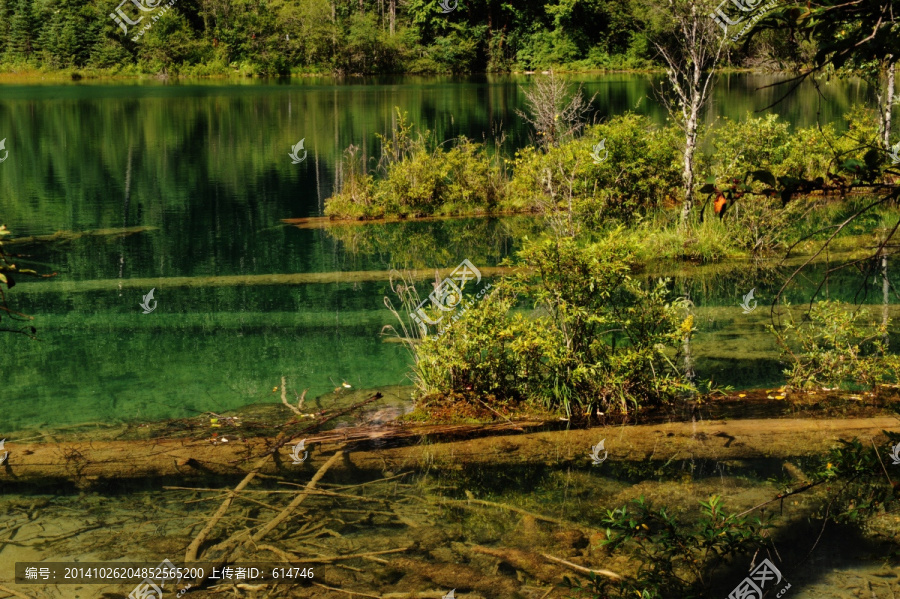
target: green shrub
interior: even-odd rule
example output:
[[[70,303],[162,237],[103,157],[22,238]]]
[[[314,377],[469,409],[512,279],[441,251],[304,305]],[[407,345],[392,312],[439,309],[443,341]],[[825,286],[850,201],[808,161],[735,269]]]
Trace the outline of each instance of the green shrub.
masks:
[[[697,522],[678,521],[665,507],[656,510],[641,497],[628,506],[608,511],[604,520],[607,538],[601,543],[611,549],[623,549],[636,561],[637,575],[614,584],[610,579],[595,580],[594,586],[601,596],[608,597],[608,591],[615,589],[620,597],[638,597],[649,599],[672,597],[695,599],[708,596],[715,572],[735,557],[761,547],[765,542],[765,531],[771,526],[757,518],[750,518],[724,512],[721,497],[713,496],[706,502],[700,502],[701,516]]]
[[[343,183],[339,191],[326,201],[324,212],[326,216],[345,218],[374,218],[384,215],[384,207],[377,201],[374,178],[368,174],[359,151],[358,147],[351,145],[345,152],[341,162],[340,170],[343,174]]]
[[[583,137],[549,148],[545,154],[530,146],[517,153],[510,193],[521,206],[535,206],[549,203],[553,206],[565,204],[571,198],[576,213],[591,227],[600,227],[608,218],[629,221],[636,215],[661,206],[667,197],[677,197],[681,180],[677,132],[674,127],[658,128],[646,117],[632,114],[612,118],[608,123],[588,127]],[[608,152],[608,157],[597,165],[591,156],[596,145],[605,139],[605,149],[598,151],[601,158]]]
[[[537,400],[550,408],[628,412],[639,407],[665,403],[687,388],[671,359],[692,329],[688,321],[683,321],[684,307],[680,301],[669,301],[665,280],[646,290],[631,277],[632,251],[621,243],[621,237],[614,234],[598,242],[586,244],[567,238],[550,238],[528,243],[518,255],[523,274],[499,283],[493,293],[467,309],[442,336],[427,338],[416,347],[417,359],[417,379],[433,381],[427,393],[489,393],[498,399]],[[525,297],[536,308],[532,313],[513,312],[517,297]]]
[[[782,329],[768,327],[775,334],[782,353],[782,358],[789,366],[784,372],[791,387],[803,389],[825,386],[834,387],[851,385],[871,388],[880,383],[897,382],[900,375],[900,356],[888,353],[884,342],[888,327],[884,324],[865,325],[861,322],[863,315],[860,311],[850,309],[837,302],[825,301],[815,304],[810,311],[808,320],[797,325],[791,315]]]
[[[768,170],[777,175],[786,174],[777,170],[783,165],[789,153],[789,144],[792,138],[789,123],[779,122],[778,115],[770,115],[760,118],[752,118],[748,116],[745,121],[735,121],[722,117],[713,132],[711,173],[715,176],[717,181],[743,181],[745,173],[751,170]]]
[[[398,110],[398,122],[391,135],[378,135],[382,143],[382,155],[377,169],[383,177],[377,179],[368,173],[352,146],[346,153],[342,166],[344,184],[337,193],[326,201],[325,214],[341,218],[374,218],[386,216],[414,216],[489,213],[507,208],[505,201],[507,189],[505,173],[498,156],[490,156],[484,147],[461,136],[448,150],[430,140],[428,132],[415,134],[413,125]]]

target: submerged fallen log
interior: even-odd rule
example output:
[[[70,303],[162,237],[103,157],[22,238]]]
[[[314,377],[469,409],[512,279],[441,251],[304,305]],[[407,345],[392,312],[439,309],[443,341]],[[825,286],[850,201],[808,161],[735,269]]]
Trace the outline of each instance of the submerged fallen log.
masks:
[[[125,236],[140,233],[155,231],[159,227],[149,226],[136,226],[134,227],[126,227],[99,229],[84,231],[59,231],[50,235],[46,235],[19,237],[4,241],[4,245],[63,242],[72,241],[85,237],[110,237]]]
[[[449,470],[474,465],[485,467],[590,464],[589,448],[603,438],[608,455],[607,462],[699,459],[732,460],[767,458],[784,459],[823,453],[841,439],[878,437],[884,429],[899,429],[896,416],[852,419],[759,419],[603,427],[584,430],[525,432],[540,427],[540,423],[508,423],[451,427],[401,426],[346,428],[308,435],[305,443],[310,457],[300,464],[292,463],[290,445],[300,441],[300,437],[281,447],[259,471],[263,473],[293,473],[302,478],[315,472],[341,446],[346,447],[345,457],[332,467],[333,472],[370,470],[376,472],[438,468]],[[0,468],[0,489],[10,483],[46,483],[63,480],[83,486],[111,479],[134,479],[152,477],[195,479],[220,475],[245,476],[272,446],[271,439],[257,438],[214,444],[208,439],[155,440],[24,444],[7,439],[8,460]],[[438,432],[446,438],[456,435],[465,441],[441,441]]]
[[[282,273],[247,275],[235,275],[184,277],[164,277],[86,280],[80,281],[57,281],[37,283],[20,283],[17,287],[18,293],[79,293],[101,291],[113,289],[133,289],[156,288],[160,289],[181,288],[224,287],[266,285],[288,285],[375,282],[386,282],[391,280],[392,271],[334,271],[317,273]],[[416,280],[434,279],[436,271],[442,276],[448,276],[453,269],[416,269],[403,272]],[[512,273],[513,269],[509,267],[481,267],[479,270],[483,276],[492,277]]]

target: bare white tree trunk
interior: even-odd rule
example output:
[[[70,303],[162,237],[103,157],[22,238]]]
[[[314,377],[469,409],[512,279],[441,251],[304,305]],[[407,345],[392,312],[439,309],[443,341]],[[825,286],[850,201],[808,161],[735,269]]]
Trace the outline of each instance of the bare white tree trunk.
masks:
[[[685,195],[682,207],[680,221],[683,226],[686,223],[693,209],[694,197],[693,191],[694,185],[694,156],[696,149],[696,144],[699,125],[699,111],[700,107],[696,102],[691,105],[690,113],[685,120],[685,141],[683,178]]]
[[[665,18],[669,19],[670,29],[650,39],[667,65],[667,77],[671,90],[658,93],[671,116],[679,123],[684,133],[685,145],[683,159],[684,200],[681,213],[681,227],[686,225],[694,204],[694,166],[701,111],[708,102],[714,79],[715,70],[721,59],[728,41],[727,35],[720,35],[719,27],[709,14],[711,5],[705,0],[669,0]]]
[[[895,62],[890,54],[886,60],[886,73],[883,91],[879,93],[878,101],[880,105],[882,138],[884,149],[891,149],[890,138],[892,123],[892,110],[894,102],[895,78]]]

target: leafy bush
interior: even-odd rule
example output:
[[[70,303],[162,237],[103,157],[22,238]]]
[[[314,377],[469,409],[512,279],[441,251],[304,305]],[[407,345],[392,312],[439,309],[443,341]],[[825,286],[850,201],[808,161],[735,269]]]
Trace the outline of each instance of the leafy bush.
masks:
[[[840,173],[846,178],[863,177],[878,166],[879,154],[872,146],[878,143],[874,115],[867,109],[855,105],[845,116],[849,125],[849,132],[838,136],[832,126],[803,128],[793,131],[775,115],[736,122],[729,119],[721,119],[714,131],[713,152],[709,158],[711,175],[700,192],[711,194],[709,198],[724,197],[728,202],[727,213],[723,219],[731,233],[732,245],[757,253],[779,249],[790,240],[794,224],[808,212],[812,201],[809,194]],[[776,189],[786,190],[777,194]]]
[[[324,215],[345,218],[355,218],[359,219],[377,217],[384,214],[384,208],[377,203],[374,178],[367,172],[357,146],[351,145],[345,152],[341,162],[340,170],[343,174],[343,181],[340,189],[333,197],[326,199]]]
[[[790,386],[795,388],[836,387],[850,384],[870,388],[879,383],[896,382],[900,376],[900,356],[887,353],[884,341],[888,329],[885,324],[867,326],[861,323],[862,313],[847,308],[838,302],[824,301],[814,305],[810,311],[808,321],[796,324],[791,316],[781,330],[770,326],[770,331],[774,333],[788,367],[784,372]]]
[[[522,205],[535,205],[549,201],[554,204],[571,198],[576,212],[589,226],[598,227],[606,220],[612,218],[629,221],[636,215],[661,206],[666,198],[676,196],[681,183],[677,132],[673,127],[659,128],[653,125],[649,118],[629,113],[612,119],[608,122],[587,128],[583,137],[547,149],[546,155],[531,146],[517,153],[510,193]],[[603,139],[606,147],[598,152],[601,158],[608,152],[608,157],[597,164],[590,154]]]
[[[711,173],[719,180],[743,180],[745,173],[750,170],[768,170],[777,175],[786,174],[777,171],[777,167],[784,163],[789,153],[788,145],[792,138],[789,124],[779,121],[778,115],[770,115],[760,118],[752,118],[748,116],[746,120],[736,121],[723,117],[714,129]]]
[[[616,233],[598,242],[585,244],[570,238],[550,238],[527,243],[518,256],[523,274],[500,282],[490,296],[470,308],[439,338],[429,337],[416,347],[417,379],[432,381],[427,393],[488,393],[500,399],[537,399],[550,408],[628,412],[639,407],[665,403],[688,388],[670,358],[691,333],[691,325],[683,322],[684,307],[679,300],[669,301],[665,280],[646,290],[631,277],[632,250],[625,248]],[[529,298],[536,310],[532,313],[513,312],[517,296]]]
[[[343,218],[376,218],[386,216],[410,216],[488,213],[504,208],[506,189],[505,174],[499,163],[499,158],[489,156],[484,146],[461,137],[447,150],[429,140],[428,132],[414,135],[414,126],[398,110],[398,122],[391,135],[379,136],[382,142],[382,154],[378,169],[384,176],[378,180],[368,173],[352,147],[345,155],[342,169],[345,174],[344,183],[340,191],[326,201],[325,214]]]
[[[642,497],[632,502],[631,510],[627,505],[608,512],[604,520],[607,538],[601,543],[611,549],[625,549],[638,563],[637,575],[623,580],[617,584],[619,597],[639,597],[647,599],[670,597],[690,599],[708,596],[709,588],[716,570],[738,555],[746,553],[763,545],[765,532],[770,526],[757,518],[742,517],[724,512],[721,497],[713,496],[706,502],[700,502],[702,516],[696,523],[679,522],[665,507],[655,510]],[[605,597],[616,584],[607,579],[595,580],[595,586]]]

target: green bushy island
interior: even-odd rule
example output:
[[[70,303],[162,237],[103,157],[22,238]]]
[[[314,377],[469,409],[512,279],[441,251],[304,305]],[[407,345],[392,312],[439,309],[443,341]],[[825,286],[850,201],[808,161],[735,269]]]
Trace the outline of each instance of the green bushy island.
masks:
[[[343,187],[325,203],[328,216],[363,219],[391,216],[484,215],[526,211],[546,218],[546,233],[525,241],[511,265],[517,274],[498,278],[486,299],[465,310],[446,335],[420,337],[414,326],[404,327],[402,338],[412,351],[414,380],[422,397],[487,398],[502,405],[527,403],[569,414],[623,413],[665,405],[698,391],[703,383],[690,381],[680,364],[695,329],[689,303],[673,294],[671,282],[664,279],[651,286],[637,282],[648,263],[662,258],[703,263],[728,259],[763,260],[789,248],[819,243],[837,226],[884,193],[852,188],[892,177],[884,152],[875,152],[877,128],[872,112],[859,106],[846,115],[848,130],[840,135],[831,126],[792,130],[775,116],[734,121],[722,119],[711,128],[696,164],[707,179],[687,223],[678,220],[682,181],[679,130],[674,125],[657,127],[647,118],[630,113],[584,129],[584,134],[543,147],[529,146],[508,160],[496,149],[464,139],[440,145],[400,117],[393,133],[381,137],[384,153],[372,173],[366,170],[353,146],[345,153]],[[868,387],[898,381],[900,358],[882,343],[888,328],[849,306],[822,302],[802,321],[771,329],[783,351],[789,388],[862,384]],[[863,234],[878,238],[898,225],[897,201],[888,199],[843,228],[831,247],[852,249]],[[803,191],[826,179],[846,183],[845,193],[838,195]],[[399,295],[407,314],[420,302],[411,284]],[[602,139],[609,156],[598,162],[590,156]],[[726,209],[715,211],[714,199],[725,200]]]

